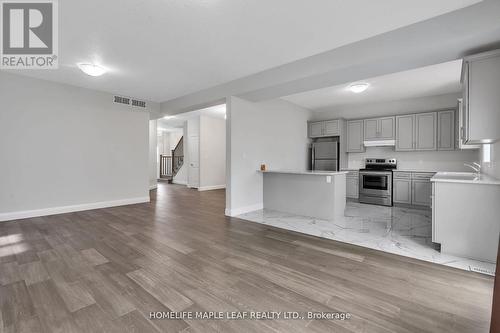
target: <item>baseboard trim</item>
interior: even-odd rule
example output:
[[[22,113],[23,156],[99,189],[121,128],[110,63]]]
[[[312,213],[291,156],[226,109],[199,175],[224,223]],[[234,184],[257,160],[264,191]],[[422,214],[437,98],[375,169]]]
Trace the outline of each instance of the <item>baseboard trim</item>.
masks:
[[[246,206],[238,208],[230,209],[225,208],[225,215],[228,216],[234,217],[243,214],[254,211],[263,209],[263,203],[258,203],[258,204]]]
[[[92,203],[47,208],[32,210],[13,212],[4,213],[0,213],[0,222],[36,217],[82,211],[88,210],[105,208],[135,204],[141,203],[150,202],[150,197],[148,196],[146,197],[142,197],[109,201],[98,202]]]
[[[175,184],[182,185],[187,185],[187,181],[179,181],[174,179],[172,182]]]
[[[200,187],[199,186],[198,191],[207,191],[212,190],[225,189],[226,187],[226,185],[216,185],[212,186],[206,186]]]

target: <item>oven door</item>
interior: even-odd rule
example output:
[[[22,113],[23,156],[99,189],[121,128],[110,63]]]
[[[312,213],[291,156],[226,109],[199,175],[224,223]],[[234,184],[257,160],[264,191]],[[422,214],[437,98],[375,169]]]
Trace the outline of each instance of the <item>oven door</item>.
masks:
[[[359,184],[360,190],[360,194],[363,194],[373,196],[391,196],[392,190],[392,173],[388,172],[360,172],[359,177],[360,177]]]

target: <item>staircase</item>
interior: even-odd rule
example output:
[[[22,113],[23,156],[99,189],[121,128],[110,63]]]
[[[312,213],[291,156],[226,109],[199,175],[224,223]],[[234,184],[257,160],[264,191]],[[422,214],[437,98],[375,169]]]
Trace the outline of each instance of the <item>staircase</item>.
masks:
[[[160,155],[160,179],[168,181],[170,183],[172,183],[174,177],[183,165],[184,156],[183,141],[183,137],[181,137],[175,148],[172,151],[171,156],[165,155]]]

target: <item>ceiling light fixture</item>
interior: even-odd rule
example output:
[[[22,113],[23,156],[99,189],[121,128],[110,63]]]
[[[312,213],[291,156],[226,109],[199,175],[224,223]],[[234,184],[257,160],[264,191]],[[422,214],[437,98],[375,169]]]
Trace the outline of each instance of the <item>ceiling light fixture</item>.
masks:
[[[108,71],[103,67],[95,64],[85,63],[79,63],[78,66],[84,73],[90,76],[94,76],[95,77],[100,76],[106,73]]]
[[[353,83],[355,84],[351,84],[348,88],[351,92],[356,93],[360,93],[365,91],[369,86],[369,84],[367,83]]]

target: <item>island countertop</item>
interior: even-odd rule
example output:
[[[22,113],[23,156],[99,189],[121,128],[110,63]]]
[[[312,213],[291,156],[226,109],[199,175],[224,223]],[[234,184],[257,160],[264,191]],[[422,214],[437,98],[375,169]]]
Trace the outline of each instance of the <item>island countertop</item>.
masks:
[[[321,171],[299,170],[264,170],[266,171],[257,170],[258,172],[265,173],[270,173],[289,174],[304,175],[325,176],[331,176],[344,175],[348,173],[348,171]]]

